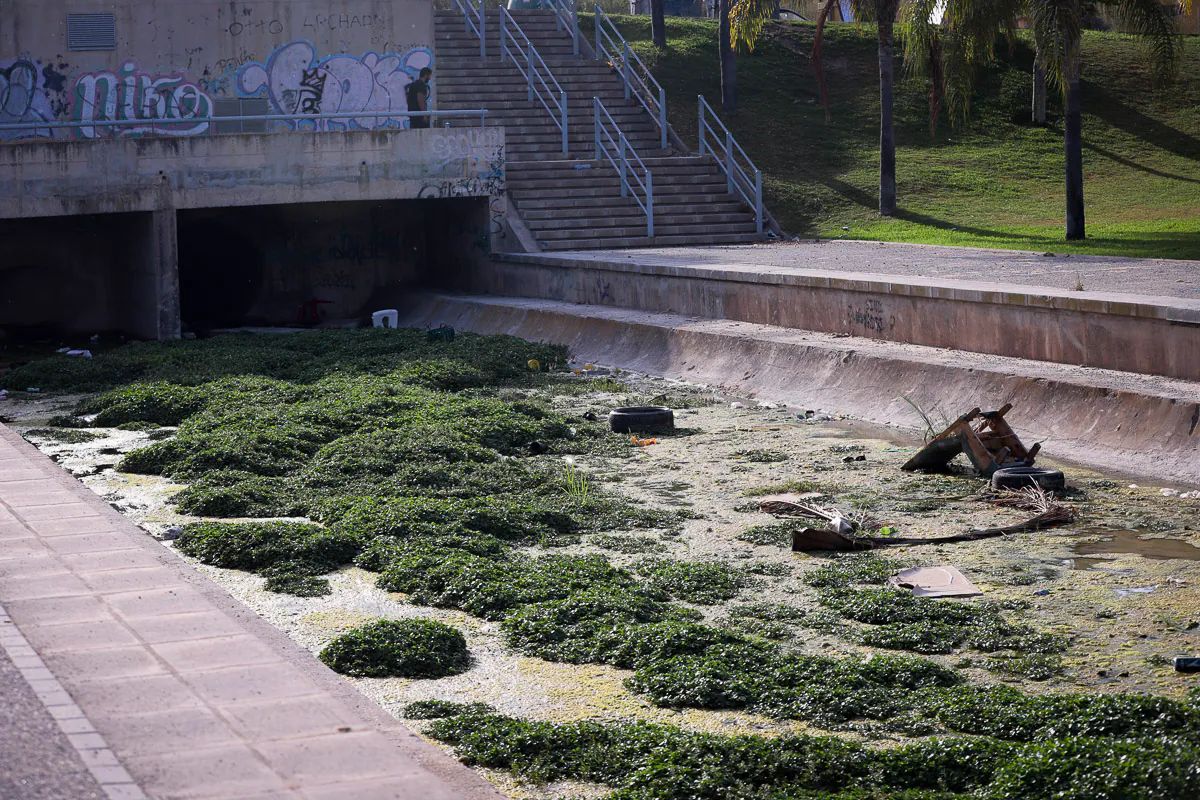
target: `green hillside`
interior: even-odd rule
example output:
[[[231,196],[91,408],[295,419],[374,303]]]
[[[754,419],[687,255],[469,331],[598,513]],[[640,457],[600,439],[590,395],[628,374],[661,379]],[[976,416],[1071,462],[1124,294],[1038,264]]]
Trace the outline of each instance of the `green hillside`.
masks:
[[[826,30],[825,54],[834,121],[826,125],[809,61],[814,27],[808,24],[770,23],[754,53],[739,58],[739,109],[725,120],[764,174],[768,205],[786,231],[796,235],[1200,259],[1200,38],[1188,37],[1181,76],[1171,85],[1155,85],[1136,41],[1118,34],[1086,33],[1084,42],[1083,105],[1085,192],[1088,228],[1087,242],[1067,245],[1063,236],[1063,153],[1060,96],[1051,90],[1048,127],[1029,124],[1031,47],[1021,40],[981,77],[969,122],[954,129],[944,114],[932,136],[925,83],[908,81],[897,89],[897,163],[900,211],[897,218],[881,218],[877,212],[878,82],[874,28],[835,23]],[[709,20],[668,19],[669,50],[661,54],[649,43],[649,17],[621,17],[616,21],[666,88],[673,126],[694,147],[697,93],[719,106],[716,28]]]

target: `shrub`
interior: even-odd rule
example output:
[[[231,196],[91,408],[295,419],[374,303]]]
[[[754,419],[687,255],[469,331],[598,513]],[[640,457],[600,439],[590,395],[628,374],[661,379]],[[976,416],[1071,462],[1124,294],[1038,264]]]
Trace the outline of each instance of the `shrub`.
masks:
[[[336,638],[320,652],[319,658],[329,667],[340,673],[357,677],[378,677],[437,678],[462,673],[470,667],[470,657],[465,638],[457,629],[436,621],[406,619],[402,620],[382,620],[359,627]]]
[[[735,569],[724,564],[712,562],[686,562],[660,559],[646,559],[638,563],[635,568],[639,574],[646,576],[652,589],[678,599],[699,604],[711,605],[734,597],[745,583],[745,576]]]
[[[285,562],[289,564],[291,572],[318,575],[332,570],[351,561],[361,548],[359,539],[312,524],[287,522],[237,523],[202,522],[186,525],[176,543],[178,550],[212,566],[258,572]]]
[[[461,703],[439,700],[425,700],[411,703],[403,709],[401,716],[406,719],[422,720],[439,719],[467,714],[473,715],[494,714],[494,709],[489,705],[477,702],[473,703]]]

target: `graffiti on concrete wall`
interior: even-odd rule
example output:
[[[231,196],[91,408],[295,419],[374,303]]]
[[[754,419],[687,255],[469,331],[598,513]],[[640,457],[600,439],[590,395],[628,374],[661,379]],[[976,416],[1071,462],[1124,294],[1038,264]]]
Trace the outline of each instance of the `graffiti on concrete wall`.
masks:
[[[53,75],[51,68],[43,69],[39,63],[24,53],[21,57],[0,62],[0,125],[29,125],[20,129],[0,128],[0,140],[12,140],[30,138],[53,138],[56,129],[38,127],[38,123],[55,121],[55,115],[51,105],[46,82],[46,73]]]
[[[274,112],[284,114],[385,113],[408,111],[404,89],[417,75],[420,69],[433,63],[433,51],[424,47],[414,48],[402,54],[369,52],[361,56],[334,55],[319,59],[314,45],[307,41],[294,41],[277,48],[265,62],[245,64],[237,72],[237,93],[244,97],[259,96],[265,92]],[[300,121],[291,124],[291,128],[325,130],[351,128],[370,130],[389,127],[408,127],[407,117],[366,116],[337,120]]]
[[[187,81],[182,73],[155,76],[141,71],[135,59],[125,59],[116,72],[106,71],[83,74],[77,77],[70,91],[71,105],[70,119],[82,124],[74,130],[80,138],[88,139],[120,137],[152,132],[160,135],[187,136],[205,133],[210,126],[204,119],[213,116],[213,100],[197,84]],[[88,124],[114,120],[145,120],[154,124],[111,127]]]

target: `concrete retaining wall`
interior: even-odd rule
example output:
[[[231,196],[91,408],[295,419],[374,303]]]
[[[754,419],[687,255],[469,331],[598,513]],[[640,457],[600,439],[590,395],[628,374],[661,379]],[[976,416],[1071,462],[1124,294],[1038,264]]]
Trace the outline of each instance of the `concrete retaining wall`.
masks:
[[[408,198],[490,197],[499,225],[504,213],[504,130],[500,128],[204,136],[191,138],[122,139],[117,141],[43,141],[0,147],[0,218],[15,218],[148,211],[167,207],[179,209]]]
[[[803,407],[846,414],[874,422],[913,428],[917,418],[904,396],[952,418],[973,407],[996,408],[1009,401],[1015,405],[1008,418],[1027,444],[1044,440],[1044,455],[1171,481],[1200,485],[1200,384],[1190,382],[1052,364],[784,329],[777,327],[623,309],[514,298],[426,296],[406,308],[403,323],[419,327],[449,324],[459,329],[489,334],[500,333],[568,345],[578,357],[647,373],[719,387]]]
[[[496,267],[485,266],[462,278],[460,290],[514,297],[530,297],[748,322],[975,352],[1200,380],[1200,302],[1179,299],[1062,291],[982,283],[768,268],[734,264],[717,267],[682,267],[638,263],[636,250],[624,259],[541,255],[505,255]]]

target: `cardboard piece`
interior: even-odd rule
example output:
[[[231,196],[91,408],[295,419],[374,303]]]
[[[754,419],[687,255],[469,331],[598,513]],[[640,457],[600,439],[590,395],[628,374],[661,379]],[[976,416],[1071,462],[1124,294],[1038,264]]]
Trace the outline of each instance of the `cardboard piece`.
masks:
[[[982,591],[968,580],[959,570],[951,566],[920,567],[903,570],[888,578],[890,583],[899,588],[910,589],[915,597],[961,597],[983,595]]]

